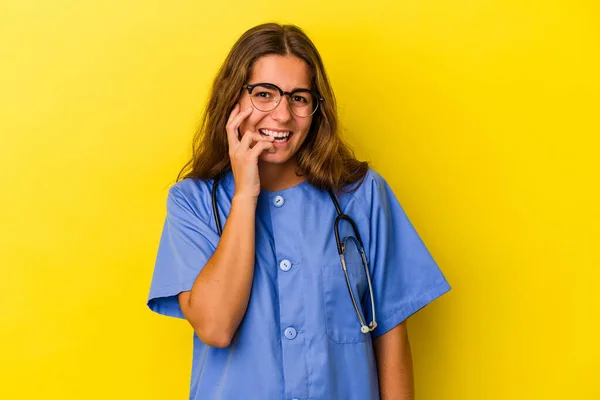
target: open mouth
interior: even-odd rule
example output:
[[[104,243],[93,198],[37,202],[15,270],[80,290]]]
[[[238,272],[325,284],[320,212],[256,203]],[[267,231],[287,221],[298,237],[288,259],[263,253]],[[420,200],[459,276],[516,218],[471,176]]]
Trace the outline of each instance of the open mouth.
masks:
[[[262,135],[266,136],[270,136],[274,138],[274,142],[277,143],[285,143],[289,142],[289,141],[293,135],[293,132],[289,131],[285,132],[273,131],[266,129],[259,129],[259,133]]]

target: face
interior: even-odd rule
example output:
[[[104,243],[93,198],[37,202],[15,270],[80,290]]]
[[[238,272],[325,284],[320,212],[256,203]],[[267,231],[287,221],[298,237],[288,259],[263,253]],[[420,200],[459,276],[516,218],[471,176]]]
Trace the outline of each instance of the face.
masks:
[[[313,116],[299,117],[291,112],[289,96],[284,95],[275,109],[265,112],[259,110],[252,106],[251,97],[245,88],[239,102],[241,109],[252,107],[252,113],[241,124],[239,130],[242,135],[248,130],[276,136],[284,136],[290,132],[286,141],[274,140],[275,151],[271,153],[264,151],[260,157],[260,161],[279,164],[295,163],[295,155],[306,138],[311,125]],[[293,56],[282,56],[271,55],[260,58],[255,62],[252,73],[246,84],[265,83],[274,84],[286,92],[290,92],[296,89],[312,89],[310,79],[311,75],[309,66],[303,61]],[[252,93],[256,93],[261,89],[255,88]]]

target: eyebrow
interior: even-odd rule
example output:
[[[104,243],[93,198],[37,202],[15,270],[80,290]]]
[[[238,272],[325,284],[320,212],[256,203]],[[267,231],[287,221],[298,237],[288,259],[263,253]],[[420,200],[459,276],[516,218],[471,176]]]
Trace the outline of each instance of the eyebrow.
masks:
[[[280,89],[285,91],[284,89],[273,83],[269,82],[262,81],[258,81],[255,83],[250,83],[247,85],[254,85],[265,84],[274,86],[280,88]],[[296,87],[292,89],[288,92],[293,92],[299,90],[304,90],[313,91],[312,89],[305,87]]]

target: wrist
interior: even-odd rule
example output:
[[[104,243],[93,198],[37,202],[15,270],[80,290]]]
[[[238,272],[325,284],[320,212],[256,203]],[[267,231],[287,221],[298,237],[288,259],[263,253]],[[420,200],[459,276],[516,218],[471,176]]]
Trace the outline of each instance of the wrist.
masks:
[[[241,194],[235,193],[232,199],[232,207],[235,205],[242,206],[240,207],[249,206],[256,207],[258,199],[258,197],[257,196]]]

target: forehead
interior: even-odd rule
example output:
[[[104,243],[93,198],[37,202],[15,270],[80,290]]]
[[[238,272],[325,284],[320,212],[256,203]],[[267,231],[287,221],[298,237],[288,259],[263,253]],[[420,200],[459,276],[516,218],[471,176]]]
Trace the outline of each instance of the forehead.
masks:
[[[272,83],[284,90],[290,90],[296,88],[311,88],[311,74],[310,67],[302,60],[293,56],[286,56],[270,55],[259,58],[254,64],[250,78],[248,83]]]

